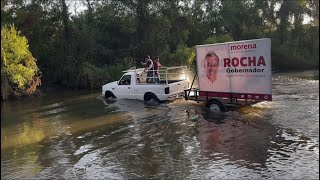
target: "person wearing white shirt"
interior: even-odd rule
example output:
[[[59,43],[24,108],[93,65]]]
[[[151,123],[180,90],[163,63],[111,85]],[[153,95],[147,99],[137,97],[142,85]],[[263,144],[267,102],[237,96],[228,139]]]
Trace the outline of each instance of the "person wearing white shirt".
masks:
[[[145,62],[143,62],[145,63],[141,62],[142,65],[146,66],[145,69],[145,70],[147,73],[147,77],[146,82],[149,83],[154,82],[154,66],[153,62],[148,54],[145,58]]]
[[[230,82],[229,78],[218,76],[219,68],[219,59],[218,55],[215,52],[211,51],[206,54],[204,61],[204,73],[201,73],[199,81],[200,82],[199,86],[201,91],[224,92],[229,92],[230,90]]]

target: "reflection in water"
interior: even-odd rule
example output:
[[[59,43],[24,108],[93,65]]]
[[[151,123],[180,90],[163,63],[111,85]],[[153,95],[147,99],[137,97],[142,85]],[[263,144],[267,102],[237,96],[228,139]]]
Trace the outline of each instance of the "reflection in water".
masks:
[[[98,93],[76,92],[64,92],[37,98],[12,102],[7,102],[1,106],[1,174],[3,179],[18,179],[25,178],[48,179],[243,179],[314,179],[319,177],[319,90],[318,81],[300,78],[296,81],[289,76],[280,76],[274,76],[273,85],[274,101],[260,103],[225,113],[217,114],[209,112],[202,103],[181,100],[156,106],[146,106],[143,101],[129,100],[119,100],[109,104]]]
[[[124,114],[114,114],[110,113],[107,118],[103,116],[106,114],[102,111],[95,111],[98,109],[103,109],[95,99],[96,95],[92,95],[79,98],[75,101],[74,99],[63,102],[47,104],[38,108],[31,106],[20,108],[21,110],[13,112],[10,106],[2,109],[1,117],[7,121],[1,121],[1,151],[3,155],[2,162],[3,167],[21,167],[21,171],[16,171],[16,168],[4,170],[2,174],[11,178],[30,178],[39,173],[46,167],[56,164],[56,168],[61,169],[61,173],[65,171],[65,166],[61,166],[61,162],[70,166],[69,159],[71,157],[67,151],[72,151],[72,146],[66,146],[68,140],[73,134],[90,131],[100,127],[120,122],[129,118]],[[41,154],[48,146],[50,151],[45,151],[44,159]],[[82,107],[86,107],[85,112],[81,111]],[[13,104],[22,106],[14,101]],[[21,123],[14,124],[15,120]],[[111,111],[106,109],[106,113]],[[80,111],[74,111],[79,108]],[[12,158],[11,160],[5,158]]]
[[[225,159],[225,158],[231,161],[237,161],[242,162],[241,160],[245,161],[245,164],[254,168],[259,166],[264,167],[267,159],[268,159],[268,154],[269,142],[271,138],[275,136],[276,130],[273,126],[269,124],[264,121],[257,119],[254,121],[248,121],[246,118],[244,122],[240,119],[236,119],[241,115],[236,112],[231,112],[222,119],[203,119],[198,122],[197,127],[198,133],[198,137],[200,144],[201,150],[204,156],[210,159],[216,160]],[[236,116],[233,114],[237,114]]]

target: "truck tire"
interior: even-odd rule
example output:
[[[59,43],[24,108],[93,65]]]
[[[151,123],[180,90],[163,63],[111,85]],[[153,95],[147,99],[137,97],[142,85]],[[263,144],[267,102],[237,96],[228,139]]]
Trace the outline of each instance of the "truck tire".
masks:
[[[225,112],[225,109],[221,102],[217,100],[212,100],[208,101],[206,105],[209,109],[211,112],[217,112],[215,113],[221,112]]]
[[[144,100],[146,102],[152,102],[159,103],[160,101],[155,94],[151,93],[147,93],[146,95],[145,93]]]
[[[112,98],[116,98],[114,94],[110,91],[106,91],[105,93],[105,97],[106,99],[112,97]]]

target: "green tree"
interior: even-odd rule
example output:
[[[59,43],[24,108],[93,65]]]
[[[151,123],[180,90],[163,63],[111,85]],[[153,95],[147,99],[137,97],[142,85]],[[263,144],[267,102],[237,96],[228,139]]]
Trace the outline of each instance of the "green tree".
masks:
[[[37,86],[39,86],[41,82],[40,77],[41,77],[41,73],[37,66],[36,61],[29,50],[28,40],[17,31],[14,25],[1,27],[1,95],[3,100],[7,99],[11,95],[18,96],[27,94],[31,94],[35,91]]]
[[[319,67],[319,0],[189,0],[101,0],[97,1],[89,0],[74,1],[66,0],[49,1],[41,0],[1,0],[1,25],[14,24],[28,40],[32,54],[37,60],[37,64],[42,73],[42,82],[59,84],[74,88],[98,88],[102,82],[114,80],[118,78],[116,74],[128,66],[140,64],[146,54],[160,57],[162,63],[167,66],[185,64],[190,65],[195,45],[267,37],[272,38],[272,54],[273,66],[280,69],[309,68]],[[70,14],[70,2],[83,4],[88,9],[74,14]],[[303,24],[304,15],[311,17],[311,23]],[[76,12],[78,6],[74,6]]]

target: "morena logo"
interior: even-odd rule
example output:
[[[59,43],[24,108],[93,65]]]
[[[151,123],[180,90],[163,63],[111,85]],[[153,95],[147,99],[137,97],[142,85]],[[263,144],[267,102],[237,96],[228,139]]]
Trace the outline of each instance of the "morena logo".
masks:
[[[244,50],[249,49],[255,49],[256,48],[256,44],[242,44],[240,45],[233,45],[231,46],[231,50],[241,50],[246,49]]]

